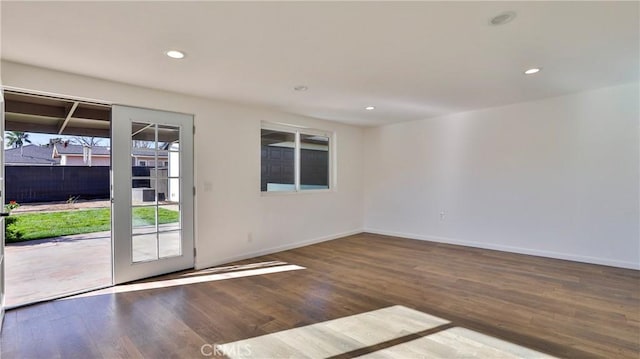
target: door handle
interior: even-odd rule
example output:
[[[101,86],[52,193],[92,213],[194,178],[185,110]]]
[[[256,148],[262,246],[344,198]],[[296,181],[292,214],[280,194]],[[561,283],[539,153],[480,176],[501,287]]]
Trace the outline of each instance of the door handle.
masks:
[[[8,212],[0,212],[0,217],[6,217],[10,216],[10,213]]]

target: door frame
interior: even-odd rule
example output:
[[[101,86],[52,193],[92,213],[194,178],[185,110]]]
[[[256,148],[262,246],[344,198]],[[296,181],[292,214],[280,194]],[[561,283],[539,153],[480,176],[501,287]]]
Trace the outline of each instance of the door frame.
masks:
[[[122,156],[121,148],[114,146],[114,134],[123,123],[113,114],[119,106],[143,111],[183,116],[188,116],[190,120],[190,127],[188,131],[181,131],[189,134],[191,146],[182,150],[189,152],[188,158],[189,174],[189,183],[182,187],[191,194],[191,204],[183,206],[185,211],[183,215],[182,227],[188,230],[190,239],[189,248],[183,248],[183,254],[188,253],[190,258],[187,266],[179,266],[166,269],[164,272],[168,272],[195,267],[195,226],[194,214],[195,210],[194,171],[194,151],[193,140],[194,116],[190,114],[162,111],[114,104],[113,102],[75,96],[61,95],[55,93],[9,86],[0,86],[0,135],[0,143],[4,143],[4,90],[49,97],[67,99],[106,105],[111,107],[111,156],[112,164],[110,173],[111,177],[111,187],[112,231],[111,239],[112,279],[111,286],[133,280],[161,274],[160,272],[146,272],[137,277],[116,277],[116,273],[121,273],[116,268],[116,243],[116,225],[120,228],[113,220],[117,216],[122,222],[122,214],[117,214],[115,205],[121,200],[121,196],[128,193],[130,202],[131,190],[130,192],[131,182],[128,182],[128,190],[119,190],[114,181],[119,175],[119,171],[114,171],[113,160],[116,156]],[[0,218],[0,332],[2,328],[2,322],[4,318],[5,308],[4,298],[5,290],[5,265],[4,250],[5,246],[4,239],[4,220]],[[0,200],[4,206],[4,150],[0,155]],[[130,161],[124,173],[131,173]],[[126,213],[127,223],[131,221],[130,213]],[[130,132],[128,128],[124,133],[130,138]],[[125,155],[130,159],[130,152]]]
[[[1,215],[0,220],[0,333],[2,332],[5,309],[5,254],[4,256],[5,248],[5,217]],[[0,87],[0,143],[1,147],[0,154],[0,206],[2,206],[0,212],[4,212],[4,198],[5,194],[4,175],[4,140],[5,115],[4,88]]]
[[[61,95],[57,93],[43,91],[26,88],[11,86],[2,86],[0,83],[0,90],[3,101],[1,109],[0,128],[1,133],[0,142],[4,144],[5,140],[4,134],[5,128],[5,108],[6,102],[4,96],[7,92],[13,95],[21,95],[38,98],[44,98],[72,102],[76,102],[104,107],[108,107],[109,111],[113,105],[107,101],[85,97],[66,95]],[[0,243],[0,251],[2,251],[4,259],[2,265],[2,270],[0,273],[0,284],[4,295],[0,304],[0,310],[5,313],[7,309],[12,309],[57,299],[62,298],[111,287],[114,285],[113,278],[113,266],[112,257],[109,258],[111,264],[110,268],[111,274],[109,284],[102,285],[95,287],[85,288],[69,292],[54,294],[28,302],[7,306],[5,301],[6,297],[6,248],[4,237],[5,233],[6,220],[3,220],[0,227],[2,239]],[[0,172],[1,178],[0,191],[0,199],[4,201],[6,192],[5,168],[5,154],[3,146],[0,156]],[[110,242],[110,255],[112,256],[113,248],[113,240],[111,235]],[[4,212],[4,202],[2,202],[2,211]],[[56,136],[52,133],[47,134]],[[110,186],[112,185],[110,177]],[[109,136],[111,135],[109,130]]]

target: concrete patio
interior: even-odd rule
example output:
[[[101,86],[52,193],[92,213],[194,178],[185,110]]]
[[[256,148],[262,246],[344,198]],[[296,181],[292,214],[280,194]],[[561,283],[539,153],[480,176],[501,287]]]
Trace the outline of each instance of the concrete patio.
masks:
[[[9,307],[55,298],[76,292],[105,287],[112,284],[111,232],[105,231],[9,244],[5,248],[6,260],[5,275],[6,291],[5,304]],[[160,225],[159,241],[156,245],[155,234],[133,236],[133,255],[134,261],[145,261],[181,255],[179,227],[177,224]]]
[[[5,249],[6,260],[5,269],[5,304],[9,307],[55,298],[69,294],[112,285],[112,247],[110,231],[104,231],[6,244]],[[133,247],[133,261],[145,261],[174,256],[181,254],[179,223],[159,224],[160,233],[156,244],[155,226],[138,226],[134,228]],[[36,213],[105,208],[110,208],[111,203],[107,200],[87,200],[89,201],[28,203],[14,209],[11,213]],[[171,202],[161,203],[163,208],[178,211],[179,207]]]
[[[66,294],[84,290],[108,286],[112,284],[111,245],[111,240],[110,231],[93,233],[30,241],[5,245],[6,260],[5,273],[5,304],[10,307],[57,297]]]

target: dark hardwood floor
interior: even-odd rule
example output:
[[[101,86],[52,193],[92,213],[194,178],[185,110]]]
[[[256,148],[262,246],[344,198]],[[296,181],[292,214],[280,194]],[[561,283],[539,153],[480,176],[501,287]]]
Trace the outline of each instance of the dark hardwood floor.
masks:
[[[203,358],[200,351],[203,344],[220,344],[306,325],[399,304],[449,320],[455,326],[460,326],[559,357],[582,358],[638,358],[640,351],[640,272],[631,270],[368,234],[362,234],[235,263],[240,267],[187,273],[178,273],[145,281],[150,282],[180,278],[220,279],[206,276],[235,273],[236,278],[55,301],[7,311],[1,339],[1,358],[182,357]],[[306,269],[242,277],[243,265],[280,260]],[[277,263],[267,263],[265,269],[278,267]]]

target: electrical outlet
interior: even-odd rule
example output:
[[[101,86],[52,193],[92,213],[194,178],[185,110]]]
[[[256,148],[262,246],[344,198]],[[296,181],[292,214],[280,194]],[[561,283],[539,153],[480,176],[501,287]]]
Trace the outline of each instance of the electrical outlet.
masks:
[[[444,221],[446,216],[446,215],[445,211],[441,211],[439,215],[439,217],[440,221]]]

